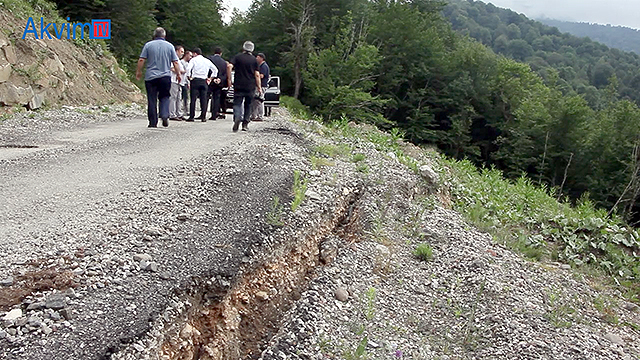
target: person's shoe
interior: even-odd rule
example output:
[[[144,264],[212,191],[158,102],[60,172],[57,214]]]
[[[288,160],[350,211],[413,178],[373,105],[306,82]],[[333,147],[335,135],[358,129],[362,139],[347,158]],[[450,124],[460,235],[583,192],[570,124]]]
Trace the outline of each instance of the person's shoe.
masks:
[[[168,127],[169,125],[168,118],[163,118],[162,121],[162,126],[164,127]]]
[[[234,122],[233,129],[232,127],[233,132],[237,132],[239,127],[240,122]]]
[[[205,122],[208,120],[204,118],[203,119],[202,117],[201,122]]]
[[[217,118],[213,116],[208,119],[209,120],[213,120],[214,122]]]
[[[245,123],[243,123],[242,127],[242,131],[247,131],[248,129],[248,125]]]
[[[225,119],[226,118],[225,115],[220,114],[217,118],[220,119]]]
[[[149,123],[148,128],[157,128],[157,125],[150,124]]]
[[[253,121],[255,121],[259,122],[264,121],[263,118],[254,118]]]
[[[194,118],[189,118],[184,121],[190,122],[194,122]]]

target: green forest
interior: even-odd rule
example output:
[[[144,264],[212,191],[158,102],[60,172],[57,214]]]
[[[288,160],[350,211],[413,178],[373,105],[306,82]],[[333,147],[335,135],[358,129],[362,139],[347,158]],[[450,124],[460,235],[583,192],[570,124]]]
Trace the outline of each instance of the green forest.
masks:
[[[496,168],[514,180],[524,174],[559,198],[574,202],[588,200],[633,224],[637,219],[637,199],[640,192],[640,138],[640,57],[590,40],[569,35],[513,12],[480,2],[456,0],[446,2],[427,0],[256,0],[247,12],[235,12],[227,25],[221,18],[222,2],[193,0],[92,0],[72,1],[56,0],[59,10],[74,21],[98,17],[112,19],[111,51],[127,66],[134,64],[144,43],[149,40],[154,27],[160,25],[167,29],[169,41],[191,48],[198,46],[210,54],[215,46],[221,46],[227,59],[239,50],[243,41],[253,40],[257,51],[265,53],[273,74],[281,76],[284,92],[298,99],[315,114],[327,121],[341,120],[372,123],[386,130],[394,129],[416,144],[435,146],[454,159],[468,159],[478,166]]]
[[[546,19],[539,19],[539,21],[549,26],[557,27],[560,31],[569,33],[581,37],[588,37],[593,40],[600,42],[608,46],[622,50],[630,51],[640,55],[640,30],[622,26],[613,26],[609,24],[605,25],[582,22],[574,22]]]

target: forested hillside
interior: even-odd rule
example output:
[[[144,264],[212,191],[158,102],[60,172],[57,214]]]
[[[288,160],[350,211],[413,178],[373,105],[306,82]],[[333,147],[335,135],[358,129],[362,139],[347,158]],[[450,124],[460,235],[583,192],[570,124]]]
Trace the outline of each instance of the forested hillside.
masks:
[[[273,73],[282,76],[284,91],[299,99],[315,113],[328,121],[342,120],[374,123],[418,144],[436,145],[443,153],[458,159],[466,158],[481,166],[493,166],[513,178],[525,174],[535,181],[552,188],[559,198],[567,196],[575,200],[587,194],[600,206],[633,219],[638,192],[640,113],[636,101],[640,100],[640,57],[586,39],[568,35],[512,12],[479,2],[454,0],[451,4],[428,0],[397,1],[335,0],[256,0],[247,13],[235,13],[229,25],[222,24],[220,14],[221,2],[146,0],[121,5],[122,0],[86,0],[75,2],[57,0],[59,7],[67,15],[79,20],[97,16],[111,18],[113,25],[111,48],[126,63],[134,63],[144,42],[148,40],[154,26],[161,25],[168,29],[168,40],[190,48],[198,46],[210,54],[214,45],[221,45],[229,58],[248,38],[256,43],[256,51],[265,52]],[[459,33],[468,33],[478,41]]]
[[[495,52],[516,60],[527,63],[548,82],[558,73],[558,86],[565,94],[576,93],[583,95],[593,108],[601,108],[606,100],[605,89],[614,74],[618,81],[617,86],[620,96],[640,102],[640,56],[608,47],[602,44],[583,37],[577,37],[530,19],[511,10],[499,8],[480,1],[450,0],[443,13],[451,23],[454,30],[468,35],[489,47]]]
[[[616,48],[625,51],[631,51],[640,54],[640,30],[622,26],[613,26],[609,24],[605,25],[580,22],[572,22],[548,19],[537,20],[549,26],[557,27],[560,31],[569,33],[579,37],[588,37],[593,40],[600,42],[610,47]]]

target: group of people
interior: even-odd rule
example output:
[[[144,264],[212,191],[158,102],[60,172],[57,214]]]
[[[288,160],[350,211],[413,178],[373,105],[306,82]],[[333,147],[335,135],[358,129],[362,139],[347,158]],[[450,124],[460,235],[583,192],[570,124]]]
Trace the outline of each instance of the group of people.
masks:
[[[157,127],[160,118],[164,127],[169,126],[169,120],[178,120],[195,121],[196,101],[200,102],[200,113],[198,119],[205,123],[209,98],[211,98],[211,116],[208,120],[224,119],[226,111],[226,88],[233,89],[233,132],[238,131],[241,123],[243,131],[247,131],[250,120],[262,121],[264,114],[264,95],[268,86],[270,70],[263,53],[253,54],[255,47],[251,41],[247,41],[243,44],[241,52],[226,62],[222,57],[222,50],[218,47],[214,49],[214,55],[208,58],[202,55],[202,51],[199,47],[187,52],[181,44],[174,46],[165,40],[166,31],[160,27],[155,29],[153,39],[145,44],[138,60],[136,76],[138,80],[142,77],[142,70],[146,62],[146,70],[144,78],[148,102],[148,127]],[[187,110],[187,97],[190,97],[188,112],[183,115],[183,110]]]

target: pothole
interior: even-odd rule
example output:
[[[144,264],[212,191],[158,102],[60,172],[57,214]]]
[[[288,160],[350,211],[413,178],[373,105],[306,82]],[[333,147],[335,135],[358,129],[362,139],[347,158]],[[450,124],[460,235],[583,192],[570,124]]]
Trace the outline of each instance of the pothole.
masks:
[[[243,271],[231,284],[223,274],[201,284],[191,292],[189,301],[192,305],[184,317],[165,327],[162,344],[158,350],[158,358],[170,360],[205,360],[258,359],[271,338],[277,333],[282,317],[307,288],[318,266],[332,261],[337,254],[339,243],[356,241],[360,229],[358,202],[362,194],[358,191],[346,197],[336,208],[332,216],[319,224],[314,231],[299,239],[288,239],[265,260],[258,265]]]
[[[16,144],[0,144],[0,148],[22,148],[27,149],[34,148],[38,148],[38,146],[34,145]]]
[[[273,128],[267,127],[269,128],[264,128],[260,130],[260,132],[273,133],[277,133],[282,135],[286,135],[294,137],[301,139],[300,135],[296,133],[289,129],[282,127],[277,128]]]

